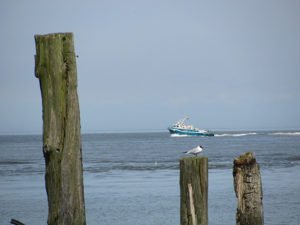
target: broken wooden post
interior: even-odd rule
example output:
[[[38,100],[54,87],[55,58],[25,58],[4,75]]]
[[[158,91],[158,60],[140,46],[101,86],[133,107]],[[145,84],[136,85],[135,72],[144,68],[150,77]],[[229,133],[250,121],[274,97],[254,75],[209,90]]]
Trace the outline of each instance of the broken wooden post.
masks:
[[[208,157],[188,157],[180,160],[180,202],[180,225],[208,225]]]
[[[43,150],[46,166],[45,180],[48,199],[48,225],[85,225],[85,212],[83,182],[82,159],[80,129],[80,122],[79,105],[77,93],[77,75],[76,60],[72,33],[55,33],[57,34],[39,35],[35,35],[36,50],[35,61],[35,75],[39,79],[42,97],[43,115]]]
[[[262,200],[263,196],[261,179],[259,166],[256,162],[255,156],[252,152],[248,152],[235,159],[234,160],[233,174],[234,180],[234,188],[238,201],[236,217],[236,225],[264,225],[263,210],[263,205]]]

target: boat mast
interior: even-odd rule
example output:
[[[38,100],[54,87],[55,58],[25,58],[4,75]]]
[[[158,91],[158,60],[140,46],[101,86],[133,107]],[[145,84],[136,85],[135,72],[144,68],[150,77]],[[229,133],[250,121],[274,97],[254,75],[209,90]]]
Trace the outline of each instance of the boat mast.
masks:
[[[189,117],[185,117],[179,121],[180,124],[184,124],[185,121],[189,119]]]

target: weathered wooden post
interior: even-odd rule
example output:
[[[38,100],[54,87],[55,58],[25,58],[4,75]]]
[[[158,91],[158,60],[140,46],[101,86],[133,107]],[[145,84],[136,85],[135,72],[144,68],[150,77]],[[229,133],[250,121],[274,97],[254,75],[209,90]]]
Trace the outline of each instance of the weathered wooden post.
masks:
[[[264,223],[262,198],[263,198],[262,186],[259,166],[256,162],[256,159],[253,153],[248,152],[234,159],[233,175],[234,179],[234,188],[238,201],[236,217],[236,225],[263,225]]]
[[[77,93],[77,76],[76,59],[74,50],[73,37],[73,33],[55,33],[57,34],[39,35],[35,35],[36,50],[35,61],[35,75],[39,79],[42,97],[43,115],[43,150],[46,166],[45,180],[48,199],[48,225],[85,225],[85,212],[83,182],[82,159],[81,146],[79,105]]]
[[[180,160],[180,201],[180,225],[208,225],[208,157],[188,157]]]

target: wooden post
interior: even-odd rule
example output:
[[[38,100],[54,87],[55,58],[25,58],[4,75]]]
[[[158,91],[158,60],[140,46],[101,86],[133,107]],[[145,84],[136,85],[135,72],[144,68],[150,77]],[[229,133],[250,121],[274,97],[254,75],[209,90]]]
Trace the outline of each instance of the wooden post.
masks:
[[[208,157],[188,157],[180,160],[180,201],[181,199],[180,208],[180,225],[208,225]]]
[[[236,217],[236,225],[264,225],[263,210],[263,205],[262,200],[263,196],[261,179],[259,166],[256,162],[254,154],[250,152],[248,152],[235,159],[234,160],[233,174],[234,180],[234,188],[238,201]]]
[[[85,212],[83,182],[82,160],[80,130],[80,122],[79,105],[77,93],[77,76],[76,59],[74,50],[73,37],[73,33],[55,33],[57,34],[39,35],[35,35],[36,50],[35,61],[35,75],[39,79],[42,97],[43,115],[43,150],[46,166],[45,180],[48,199],[48,225],[85,225]]]

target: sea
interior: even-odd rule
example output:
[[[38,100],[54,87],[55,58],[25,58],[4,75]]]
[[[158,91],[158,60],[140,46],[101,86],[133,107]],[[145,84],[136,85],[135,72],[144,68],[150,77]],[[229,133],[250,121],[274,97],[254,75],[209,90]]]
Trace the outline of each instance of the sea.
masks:
[[[85,204],[87,225],[180,225],[180,217],[179,160],[183,157],[190,157],[182,153],[201,144],[204,148],[202,155],[208,157],[209,170],[208,175],[209,184],[208,203],[209,225],[232,225],[236,224],[235,218],[236,214],[237,200],[234,192],[232,170],[234,158],[248,151],[254,152],[261,171],[263,190],[263,204],[265,225],[300,225],[300,131],[292,131],[218,131],[214,137],[171,136],[166,132],[110,133],[82,134]],[[0,135],[0,225],[8,225],[13,217],[27,225],[40,225],[47,224],[48,209],[44,178],[45,166],[42,150],[42,135]]]

